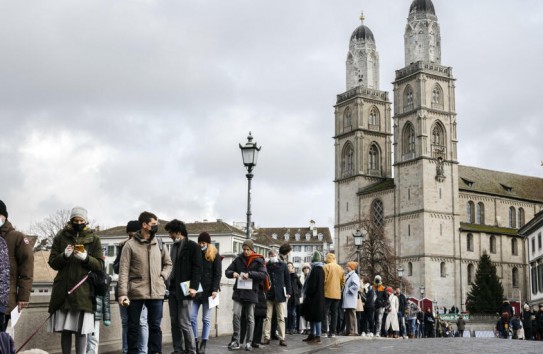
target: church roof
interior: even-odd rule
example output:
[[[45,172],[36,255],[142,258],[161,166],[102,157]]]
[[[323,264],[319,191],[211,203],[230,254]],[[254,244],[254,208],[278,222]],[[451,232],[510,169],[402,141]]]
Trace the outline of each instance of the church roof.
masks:
[[[459,168],[459,190],[505,197],[539,202],[543,202],[543,178],[521,175],[460,165]]]
[[[434,6],[431,0],[414,0],[411,5],[410,8],[409,13],[416,12],[424,12],[429,13],[433,15],[435,15],[435,11]]]
[[[460,225],[462,231],[481,232],[489,234],[497,234],[514,236],[518,234],[518,230],[513,228],[509,228],[489,225],[474,224],[470,223],[461,222]]]
[[[358,195],[363,195],[381,191],[382,191],[395,188],[394,180],[393,178],[386,178],[374,184],[373,184],[366,187],[362,188],[358,191]]]

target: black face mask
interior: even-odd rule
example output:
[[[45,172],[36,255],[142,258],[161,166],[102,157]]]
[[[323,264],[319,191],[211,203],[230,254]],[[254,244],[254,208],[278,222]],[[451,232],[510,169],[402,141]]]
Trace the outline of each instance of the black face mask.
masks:
[[[151,225],[151,230],[149,230],[149,232],[151,235],[155,235],[156,234],[158,230],[158,226],[157,225],[153,225],[152,227]]]
[[[72,223],[72,227],[74,230],[74,231],[79,233],[80,232],[84,230],[82,229],[84,229],[86,225],[84,224],[78,224]]]

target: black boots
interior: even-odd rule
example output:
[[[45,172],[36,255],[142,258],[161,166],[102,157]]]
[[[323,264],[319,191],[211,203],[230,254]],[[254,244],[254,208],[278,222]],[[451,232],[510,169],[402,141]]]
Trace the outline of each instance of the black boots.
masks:
[[[197,345],[197,353],[200,354],[205,354],[206,346],[206,344],[207,340],[202,340],[201,344],[200,342],[200,346],[199,349]]]

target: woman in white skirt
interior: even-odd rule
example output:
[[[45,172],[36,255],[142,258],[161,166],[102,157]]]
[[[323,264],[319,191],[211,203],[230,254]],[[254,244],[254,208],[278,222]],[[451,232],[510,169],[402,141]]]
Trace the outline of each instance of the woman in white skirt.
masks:
[[[102,247],[99,237],[87,225],[87,210],[81,207],[74,207],[71,211],[70,220],[64,228],[55,236],[48,264],[58,272],[54,280],[49,309],[51,315],[48,328],[49,332],[61,332],[61,348],[63,354],[71,354],[72,338],[75,334],[75,346],[77,354],[84,354],[86,350],[87,334],[92,333],[94,329],[94,313],[96,306],[93,300],[93,293],[90,279],[84,280],[90,271],[99,271],[103,270]]]

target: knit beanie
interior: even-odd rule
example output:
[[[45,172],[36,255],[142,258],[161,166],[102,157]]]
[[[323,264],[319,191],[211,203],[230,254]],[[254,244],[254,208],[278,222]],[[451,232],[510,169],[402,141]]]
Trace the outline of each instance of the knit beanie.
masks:
[[[70,216],[70,220],[71,220],[76,217],[80,217],[81,218],[85,221],[87,221],[87,210],[84,208],[79,206],[75,206],[77,207],[72,208]]]
[[[352,270],[356,270],[358,266],[358,263],[354,261],[351,261],[347,263],[347,266]]]
[[[382,280],[380,275],[376,275],[374,279],[374,283],[377,284],[381,284]]]
[[[322,262],[322,256],[320,252],[316,251],[315,250],[312,256],[312,262]]]
[[[250,248],[250,250],[254,251],[254,244],[252,240],[248,239],[244,241],[242,247],[244,246],[248,246],[246,247]]]
[[[388,287],[387,286],[386,291],[388,294],[392,294],[393,292],[393,288],[392,287]]]
[[[302,270],[306,268],[308,269],[312,268],[311,267],[309,263],[304,263],[302,267]]]
[[[210,244],[211,242],[211,238],[209,234],[210,233],[203,231],[205,232],[200,233],[199,237],[198,238],[198,243],[203,242]]]
[[[126,229],[126,233],[132,232],[136,232],[140,230],[140,226],[138,221],[136,220],[132,220],[127,223]]]
[[[6,217],[6,219],[8,218],[8,214],[6,205],[5,204],[1,199],[0,201],[0,215],[2,215]]]

